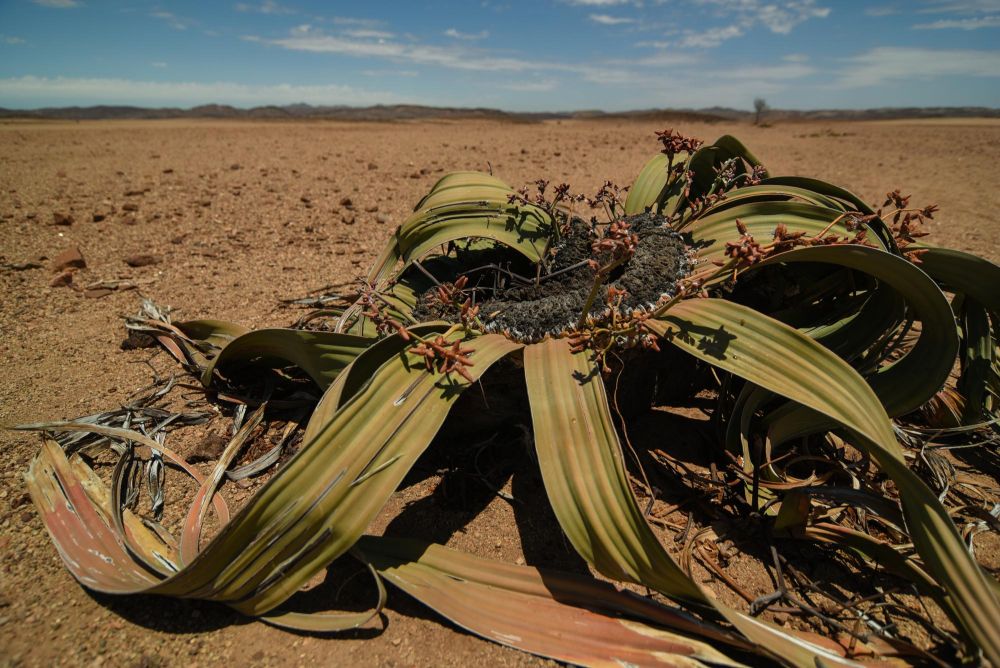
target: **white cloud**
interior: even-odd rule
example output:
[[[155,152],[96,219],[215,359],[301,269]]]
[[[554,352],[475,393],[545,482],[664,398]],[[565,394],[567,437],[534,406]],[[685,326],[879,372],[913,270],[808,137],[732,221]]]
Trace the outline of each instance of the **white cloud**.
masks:
[[[489,36],[489,32],[485,30],[480,31],[476,33],[464,33],[454,28],[446,29],[443,34],[451,38],[468,41],[475,41],[485,39]]]
[[[256,13],[277,15],[284,14],[293,14],[297,11],[272,0],[265,0],[259,4],[237,3],[235,7],[237,11],[246,12],[256,12]]]
[[[0,79],[0,96],[10,105],[115,104],[153,106],[190,106],[213,103],[247,106],[270,104],[290,104],[302,102],[321,105],[366,105],[382,103],[420,102],[391,92],[373,91],[338,84],[315,85],[250,85],[231,82],[165,82],[102,78],[26,77]]]
[[[375,27],[382,25],[382,21],[375,19],[336,16],[326,19],[320,19],[336,25],[348,26]]]
[[[186,30],[191,23],[190,21],[179,17],[170,12],[164,11],[155,11],[150,13],[150,16],[163,21],[172,28],[176,30]]]
[[[881,17],[895,15],[899,13],[899,10],[893,6],[873,6],[865,9],[865,15],[875,17]]]
[[[361,72],[362,75],[370,77],[415,77],[419,76],[419,72],[415,70],[395,69],[368,69]]]
[[[708,75],[717,78],[740,79],[753,79],[772,82],[804,78],[816,72],[815,68],[799,63],[789,63],[778,65],[746,66],[720,70]]]
[[[558,82],[551,80],[546,80],[542,81],[512,82],[499,85],[499,88],[520,92],[547,92],[553,90],[558,86]]]
[[[294,28],[288,37],[269,40],[254,36],[245,36],[245,40],[265,43],[296,51],[340,54],[358,57],[373,57],[423,65],[433,65],[455,69],[479,71],[523,71],[535,69],[576,69],[570,66],[555,64],[546,64],[514,58],[493,56],[485,52],[456,46],[447,47],[404,43],[382,40],[375,41],[354,39],[344,35],[327,34],[307,24]]]
[[[16,36],[4,36],[2,39],[5,44],[12,45],[19,45],[27,43],[24,39]]]
[[[851,88],[881,85],[893,81],[921,81],[935,78],[957,76],[995,78],[1000,77],[1000,51],[976,50],[942,50],[901,47],[880,47],[846,60],[848,64],[833,85],[839,88]]]
[[[82,6],[84,4],[76,0],[31,0],[37,5],[50,8],[74,8]]]
[[[733,38],[738,37],[744,34],[744,29],[737,25],[730,25],[728,26],[710,28],[701,32],[687,31],[675,42],[675,46],[682,48],[712,48],[718,46],[723,42]]]
[[[813,18],[826,18],[830,12],[829,8],[814,6],[814,2],[806,1],[786,2],[780,5],[772,4],[761,6],[756,13],[757,20],[773,32],[779,34],[789,34],[798,24]]]
[[[628,4],[633,0],[567,0],[567,4],[579,6],[598,7],[607,7]]]
[[[947,13],[964,15],[977,14],[981,14],[1000,13],[1000,0],[923,0],[927,6],[919,10],[922,13]]]
[[[995,28],[1000,27],[1000,15],[972,18],[941,20],[929,23],[913,25],[914,29],[932,30],[947,29],[973,30],[984,28]]]
[[[618,25],[635,23],[637,21],[632,18],[611,16],[606,14],[590,14],[589,19],[594,22],[604,25]]]
[[[343,34],[357,39],[366,39],[387,40],[396,37],[393,33],[386,31],[367,28],[366,28],[344,30]]]
[[[796,53],[788,54],[782,57],[782,61],[793,63],[804,63],[809,61],[809,56],[806,54]]]
[[[150,61],[150,66],[160,69],[164,69],[168,67],[167,63],[163,61],[152,61],[151,63]]]

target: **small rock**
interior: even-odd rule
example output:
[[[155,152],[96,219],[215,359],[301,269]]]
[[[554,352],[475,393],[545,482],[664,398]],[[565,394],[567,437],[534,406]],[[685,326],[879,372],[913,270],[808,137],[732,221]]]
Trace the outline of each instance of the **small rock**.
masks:
[[[121,342],[120,347],[123,350],[130,350],[150,348],[157,346],[156,340],[148,334],[130,330],[127,338]]]
[[[74,223],[74,219],[72,215],[67,213],[59,212],[53,212],[53,224],[61,226],[69,226]]]
[[[93,222],[100,222],[106,219],[106,214],[102,212],[94,212],[92,215]]]
[[[120,220],[123,225],[132,226],[136,225],[138,221],[135,217],[129,216]]]
[[[379,207],[376,203],[375,205],[371,205],[365,208],[366,213],[367,212],[377,212],[379,209]]]
[[[111,294],[113,290],[109,288],[94,288],[92,289],[88,289],[84,291],[84,297],[89,298],[95,299],[104,297]]]
[[[171,174],[175,171],[171,168],[167,168],[161,171],[164,174]]]
[[[421,178],[421,174],[418,172],[414,172],[409,175],[409,178],[413,179],[417,179]]]
[[[348,209],[353,208],[353,203],[351,197],[345,197],[340,200],[340,205]]]
[[[141,267],[158,264],[161,261],[159,257],[151,254],[137,254],[126,257],[125,260],[126,264],[132,267]]]
[[[174,237],[170,239],[170,243],[175,245],[179,245],[183,243],[187,235],[182,234]]]
[[[71,285],[73,281],[73,270],[66,270],[54,277],[49,284],[50,287],[67,287]]]
[[[63,251],[54,258],[51,264],[52,270],[56,272],[64,271],[72,268],[81,269],[86,267],[86,262],[81,252],[77,246]]]
[[[197,204],[203,207],[207,207],[211,206],[212,203],[210,199],[202,199],[197,202]]]
[[[419,174],[422,175],[428,175],[430,172],[430,170],[426,168],[422,168],[419,170]]]
[[[311,203],[311,201],[310,197],[304,195],[300,197],[300,201],[303,203],[307,204]]]
[[[25,270],[41,268],[43,266],[36,262],[26,261],[28,262],[23,262],[8,264],[4,267],[16,271],[23,271]]]
[[[353,225],[355,222],[355,217],[353,214],[345,213],[342,217],[342,222],[347,225]]]
[[[206,436],[199,445],[198,444],[186,458],[189,463],[195,463],[201,461],[217,460],[224,450],[229,440],[217,433],[211,433]]]
[[[127,202],[122,205],[122,211],[135,212],[139,210],[138,204],[133,202]]]
[[[33,212],[28,212],[25,216],[27,220],[35,220],[37,217],[37,213]]]
[[[240,164],[236,163],[234,163],[230,165],[230,170],[235,171],[240,169],[241,168]]]
[[[374,163],[369,162],[366,168],[370,171],[374,171],[378,169],[378,166]]]
[[[143,195],[145,192],[145,190],[137,189],[130,189],[124,192],[124,196],[129,197]]]
[[[389,221],[388,217],[384,214],[378,214],[376,217],[376,222],[379,224],[385,224]]]

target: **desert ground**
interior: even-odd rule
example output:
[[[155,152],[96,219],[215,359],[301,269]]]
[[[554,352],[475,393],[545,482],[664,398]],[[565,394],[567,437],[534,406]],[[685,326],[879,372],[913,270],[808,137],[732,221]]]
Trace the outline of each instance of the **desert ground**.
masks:
[[[530,124],[487,121],[381,123],[185,121],[4,122],[0,128],[0,425],[80,416],[116,407],[151,378],[150,349],[122,351],[122,316],[136,312],[142,295],[175,308],[176,319],[221,318],[254,327],[286,326],[302,314],[279,301],[350,281],[367,267],[394,228],[438,177],[451,170],[489,170],[516,187],[540,178],[569,183],[575,191],[594,193],[605,179],[627,185],[658,147],[653,132],[673,124],[576,120]],[[393,590],[381,632],[355,632],[334,638],[292,634],[239,616],[220,606],[151,598],[119,599],[87,593],[65,570],[25,492],[22,475],[40,442],[36,435],[2,431],[0,443],[0,665],[332,665],[537,665],[543,661],[465,634]],[[1000,261],[1000,191],[994,159],[1000,149],[1000,120],[947,120],[935,122],[784,123],[769,127],[722,123],[680,123],[675,128],[708,141],[728,132],[738,135],[774,173],[807,175],[836,183],[879,205],[885,192],[900,187],[916,204],[937,203],[941,209],[930,226],[931,240]],[[510,505],[500,497],[476,498],[475,513],[457,503],[419,504],[441,479],[433,473],[399,491],[372,530],[383,532],[406,507],[422,508],[393,530],[443,540],[454,547],[505,560],[528,562],[568,550],[542,510],[533,529],[535,545],[521,544]],[[68,285],[54,285],[53,259],[78,246],[86,262]],[[85,289],[102,281],[130,280],[138,289]],[[743,603],[706,574],[704,581],[735,605]],[[162,353],[151,363],[161,373],[178,370]]]

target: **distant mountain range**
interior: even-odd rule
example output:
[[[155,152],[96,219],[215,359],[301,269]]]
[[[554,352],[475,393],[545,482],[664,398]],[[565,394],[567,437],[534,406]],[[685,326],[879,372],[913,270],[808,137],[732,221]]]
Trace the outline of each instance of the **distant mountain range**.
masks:
[[[184,109],[174,107],[154,108],[123,106],[60,107],[23,110],[0,108],[0,119],[104,120],[161,119],[181,118],[252,119],[320,119],[362,121],[389,121],[435,119],[487,119],[527,122],[555,119],[593,118],[649,120],[663,119],[697,121],[744,120],[753,117],[753,112],[721,107],[698,109],[654,109],[614,112],[591,110],[568,112],[511,112],[487,108],[458,108],[411,105],[378,105],[369,107],[293,105],[240,108],[224,105],[210,104]],[[789,120],[865,120],[958,117],[1000,117],[1000,109],[981,107],[920,107],[888,108],[859,110],[814,110],[806,111],[770,109],[764,115],[766,121]]]

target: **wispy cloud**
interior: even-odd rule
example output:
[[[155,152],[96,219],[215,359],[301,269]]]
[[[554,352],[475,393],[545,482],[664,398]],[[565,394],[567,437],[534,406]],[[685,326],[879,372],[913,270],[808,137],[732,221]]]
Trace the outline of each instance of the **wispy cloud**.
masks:
[[[920,13],[946,13],[963,15],[982,14],[1000,13],[1000,0],[924,0],[924,7],[920,9]]]
[[[373,28],[383,25],[382,21],[375,19],[355,17],[334,16],[327,18],[321,18],[321,20],[340,26],[356,26]]]
[[[727,26],[710,28],[703,31],[687,31],[678,39],[673,43],[680,48],[713,48],[718,46],[725,41],[744,35],[744,29],[738,25]]]
[[[164,69],[168,67],[168,63],[161,61],[153,61],[149,63],[151,67],[160,69]]]
[[[241,3],[237,3],[235,7],[237,11],[246,12],[251,12],[276,15],[287,14],[292,14],[297,13],[295,9],[286,6],[272,0],[265,0],[259,4]]]
[[[791,33],[797,26],[809,20],[827,18],[831,12],[830,8],[817,5],[815,0],[688,0],[692,12],[699,11],[708,18],[723,19],[724,23],[696,29],[674,30],[667,35],[668,40],[658,42],[662,46],[668,45],[681,48],[715,48],[727,41],[744,35],[756,27],[762,27],[773,33],[783,35]]]
[[[361,71],[361,74],[367,77],[407,77],[407,78],[419,76],[419,72],[415,70],[397,69],[368,69]]]
[[[593,7],[606,7],[630,4],[633,0],[566,0],[566,3],[571,5]]]
[[[175,30],[185,30],[193,24],[192,21],[179,17],[172,13],[167,11],[158,10],[150,13],[151,17],[162,21]]]
[[[489,33],[486,29],[475,33],[468,33],[462,32],[454,28],[446,29],[443,34],[448,37],[461,40],[470,41],[476,41],[485,39],[489,37]]]
[[[76,0],[31,0],[37,5],[50,8],[57,8],[61,9],[81,7],[83,3]]]
[[[1000,51],[980,50],[946,50],[900,47],[879,47],[847,60],[848,66],[838,74],[833,86],[840,88],[854,88],[880,85],[895,81],[918,81],[942,77],[964,76],[969,77],[1000,78]]]
[[[360,28],[345,30],[342,34],[358,39],[365,39],[386,40],[395,38],[395,34],[387,31],[368,28]]]
[[[896,6],[871,6],[864,10],[864,15],[875,17],[884,17],[898,14],[900,11]]]
[[[21,45],[26,43],[25,39],[15,36],[2,36],[2,40],[4,44],[11,45]]]
[[[499,84],[499,87],[508,90],[520,92],[546,92],[554,90],[558,86],[558,82],[553,80],[546,80],[542,81],[534,81],[512,82]]]
[[[614,16],[606,14],[590,14],[589,19],[596,23],[604,25],[618,25],[635,23],[636,19],[626,17]]]
[[[954,19],[945,19],[927,23],[914,25],[913,29],[930,30],[952,29],[969,30],[973,30],[985,28],[995,28],[1000,27],[1000,15],[994,15],[974,18]]]
[[[440,66],[455,69],[482,71],[523,71],[548,67],[533,61],[492,55],[488,53],[457,46],[442,46],[406,43],[382,39],[378,40],[357,39],[344,34],[332,34],[319,30],[308,24],[303,24],[292,30],[289,36],[277,39],[265,39],[258,36],[247,36],[243,39],[269,44],[296,51],[339,54],[360,57],[375,57],[416,64]]]
[[[24,101],[37,101],[54,104],[120,104],[159,106],[168,105],[192,106],[201,104],[214,103],[248,106],[264,104],[291,104],[301,102],[330,105],[365,105],[381,103],[421,102],[386,91],[375,91],[340,85],[249,85],[231,82],[166,82],[105,78],[53,78],[27,76],[0,79],[0,97],[16,105]]]

